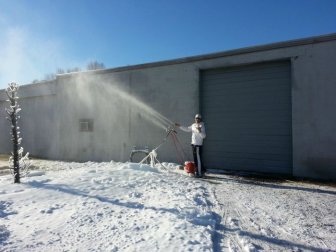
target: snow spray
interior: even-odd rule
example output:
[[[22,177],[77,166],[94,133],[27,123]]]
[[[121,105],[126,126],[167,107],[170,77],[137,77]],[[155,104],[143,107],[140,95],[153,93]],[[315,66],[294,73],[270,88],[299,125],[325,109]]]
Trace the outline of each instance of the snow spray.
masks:
[[[147,120],[158,127],[162,129],[166,130],[167,126],[173,124],[170,120],[148,105],[136,97],[125,90],[126,88],[123,82],[119,82],[111,77],[108,79],[104,79],[100,77],[96,76],[89,76],[79,75],[76,79],[76,87],[79,94],[79,98],[89,105],[91,102],[94,107],[94,103],[93,99],[100,99],[104,102],[111,102],[113,98],[117,98],[121,100],[131,107],[133,112],[137,112],[143,116]],[[100,91],[96,92],[91,92],[93,87]],[[101,97],[95,97],[94,93],[99,94]]]

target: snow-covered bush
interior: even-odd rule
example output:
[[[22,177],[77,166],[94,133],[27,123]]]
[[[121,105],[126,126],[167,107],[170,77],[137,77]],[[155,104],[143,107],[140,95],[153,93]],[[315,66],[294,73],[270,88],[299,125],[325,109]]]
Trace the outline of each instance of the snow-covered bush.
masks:
[[[9,99],[7,100],[10,104],[10,107],[5,109],[8,115],[7,120],[9,120],[11,124],[11,129],[10,133],[12,137],[11,139],[13,143],[13,149],[11,157],[9,159],[9,167],[14,177],[14,183],[20,183],[20,178],[28,174],[28,169],[31,164],[28,157],[29,153],[23,156],[23,149],[20,145],[22,140],[20,137],[20,129],[18,126],[18,119],[21,117],[17,114],[21,111],[21,109],[18,103],[18,98],[17,94],[19,87],[15,82],[11,82],[6,90],[7,95]]]

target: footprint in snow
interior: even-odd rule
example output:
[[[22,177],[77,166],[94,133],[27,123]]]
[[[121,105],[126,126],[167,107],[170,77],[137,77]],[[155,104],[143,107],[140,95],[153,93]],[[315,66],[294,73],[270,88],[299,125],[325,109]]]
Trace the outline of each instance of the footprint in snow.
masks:
[[[127,195],[129,196],[127,197],[132,198],[141,198],[143,194],[138,192],[133,192]]]
[[[50,214],[51,214],[55,211],[53,210],[61,209],[59,208],[63,207],[57,204],[56,205],[48,208],[49,209],[44,209],[40,210],[40,213],[45,214],[45,213]]]

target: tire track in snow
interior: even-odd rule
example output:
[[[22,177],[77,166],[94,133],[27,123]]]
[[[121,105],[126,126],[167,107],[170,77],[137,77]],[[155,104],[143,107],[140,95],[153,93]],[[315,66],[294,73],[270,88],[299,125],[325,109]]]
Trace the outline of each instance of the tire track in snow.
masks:
[[[224,205],[219,203],[217,193],[219,192],[214,190],[213,193],[214,200],[216,203],[216,207],[213,209],[218,213],[223,213],[221,217],[216,226],[216,233],[213,240],[214,244],[213,250],[215,251],[231,252],[238,251],[245,251],[244,247],[245,249],[251,246],[239,237],[239,233],[241,229],[239,219],[235,216],[240,216],[235,209],[234,205],[231,201]]]
[[[249,226],[246,219],[241,213],[239,209],[235,203],[231,202],[228,203],[229,207],[226,213],[225,226],[228,233],[227,237],[228,237],[227,241],[229,251],[254,251],[255,249],[252,243],[247,239],[241,236],[241,232],[244,230],[247,230],[247,226]]]
[[[285,250],[292,251],[332,251],[331,248],[335,247],[332,236],[336,231],[336,224],[333,212],[336,201],[334,188],[330,187],[292,181],[280,181],[256,180],[226,175],[215,175],[210,177],[220,183],[215,189],[215,197],[219,203],[217,212],[222,214],[222,219],[217,229],[217,233],[223,235],[219,243],[223,251],[275,251]],[[218,249],[213,251],[221,251]]]
[[[217,236],[214,242],[214,251],[232,252],[241,251],[255,251],[256,247],[247,239],[241,236],[240,234],[243,229],[246,230],[245,227],[250,227],[248,220],[244,218],[239,209],[242,205],[238,206],[235,202],[239,202],[239,200],[234,193],[230,193],[230,200],[223,202],[223,199],[220,203],[219,197],[226,193],[222,189],[221,191],[222,186],[229,187],[233,186],[234,184],[230,182],[226,183],[220,182],[215,188],[213,192],[214,198],[217,203],[215,211],[218,213],[222,213],[220,222],[216,227]]]

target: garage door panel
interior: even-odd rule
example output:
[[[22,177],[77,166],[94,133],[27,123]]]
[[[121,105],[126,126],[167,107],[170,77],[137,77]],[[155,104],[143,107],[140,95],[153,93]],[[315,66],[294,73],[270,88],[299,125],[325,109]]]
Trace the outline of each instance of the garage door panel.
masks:
[[[207,127],[207,136],[206,141],[209,142],[213,142],[217,145],[221,144],[223,143],[219,143],[224,141],[227,143],[236,142],[242,140],[241,138],[247,142],[266,142],[273,143],[271,142],[283,143],[283,136],[279,135],[274,136],[270,135],[261,135],[263,136],[257,135],[241,135],[240,133],[232,134],[231,132],[223,131],[221,135],[223,137],[213,138],[209,139],[209,130]],[[206,146],[206,149],[208,149],[208,146]]]
[[[291,165],[290,162],[282,160],[271,160],[263,158],[262,159],[248,158],[240,157],[242,158],[233,158],[222,156],[212,156],[213,159],[217,158],[217,162],[221,164],[219,169],[241,170],[248,171],[257,171],[266,172],[270,169],[274,169],[275,168],[279,169],[278,173],[284,173],[283,170],[285,170],[288,165]],[[267,167],[267,169],[264,168]]]
[[[250,97],[251,94],[258,97],[274,96],[275,97],[281,96],[282,93],[288,93],[288,88],[284,85],[280,85],[276,86],[263,86],[258,88],[254,88],[250,86],[246,88],[240,88],[242,89],[236,88],[228,88],[225,93],[226,94],[221,94],[221,89],[214,89],[210,91],[203,97],[206,98],[210,98],[214,96],[218,96],[221,95],[222,97],[228,99],[226,98],[232,97],[238,95],[242,98],[245,96],[249,97],[252,99],[255,97]]]
[[[234,134],[238,134],[241,136],[249,135],[260,136],[266,135],[267,136],[277,136],[275,135],[284,136],[289,136],[287,129],[281,128],[251,128],[247,129],[242,127],[238,127],[234,128],[225,128],[225,129],[232,137]],[[207,131],[209,130],[207,127]]]
[[[240,142],[237,141],[236,143],[229,143],[225,142],[225,145],[220,147],[219,146],[207,147],[208,149],[209,147],[208,151],[223,152],[233,152],[250,153],[254,153],[263,154],[261,153],[270,154],[277,154],[281,155],[286,154],[287,156],[287,151],[284,149],[282,145],[270,144],[260,144],[256,145],[251,143],[246,142],[246,144],[244,141]],[[213,144],[210,145],[214,145],[214,141]]]
[[[210,102],[209,106],[203,111],[209,110],[215,112],[225,112],[241,110],[250,111],[260,111],[279,110],[279,111],[283,110],[287,111],[291,107],[289,103],[291,100],[270,99],[266,98],[254,99],[247,99],[243,96],[237,96],[236,98],[228,99],[221,99],[220,95],[216,96],[213,96],[213,99],[204,99],[203,102]],[[232,102],[232,99],[239,99],[242,101],[238,103],[236,102]]]
[[[274,163],[288,163],[283,160],[289,157],[286,157],[288,156],[277,154],[268,154],[266,157],[261,154],[255,153],[247,153],[227,152],[215,153],[214,151],[214,154],[209,156],[210,158],[214,159],[218,158],[223,159],[238,160],[243,159],[248,160],[246,159],[255,160],[264,160],[271,161]]]
[[[290,174],[292,170],[291,102],[290,67],[290,62],[274,62],[272,63],[255,65],[225,69],[206,70],[201,73],[201,110],[206,123],[207,135],[203,152],[205,165],[220,169],[230,157],[230,169],[245,170],[258,169],[255,171],[263,171]],[[234,163],[231,159],[235,159]]]
[[[230,83],[225,85],[226,90],[225,97],[229,97],[233,94],[242,93],[242,94],[246,93],[251,92],[257,93],[262,92],[262,93],[267,92],[271,95],[278,96],[274,91],[282,92],[287,92],[288,88],[286,84],[286,81],[282,80],[278,80],[270,83],[271,82],[259,81],[252,81],[248,84],[244,83]],[[211,89],[207,95],[210,96],[215,95],[223,89],[223,85],[219,83],[217,85],[217,83],[213,85],[211,85]],[[274,90],[270,89],[272,88],[276,89]]]
[[[222,122],[220,123],[233,123],[231,124],[240,123],[249,123],[253,122],[262,123],[286,123],[287,125],[291,122],[291,118],[288,118],[284,111],[282,114],[275,118],[274,117],[271,112],[270,112],[266,114],[265,111],[261,111],[261,114],[257,117],[247,111],[244,114],[243,111],[239,111],[246,116],[238,116],[236,112],[238,110],[234,111],[226,111],[227,113],[225,117],[220,113],[216,113],[216,115],[210,116],[206,119],[211,120],[217,120],[219,116],[220,117],[221,117],[220,121]],[[214,126],[216,125],[212,125],[210,126]]]
[[[286,109],[273,109],[275,110],[267,109],[263,108],[263,109],[242,109],[236,108],[238,109],[222,109],[221,111],[217,111],[213,112],[215,114],[207,116],[207,122],[211,121],[214,125],[215,124],[221,123],[221,120],[227,118],[238,118],[249,117],[253,119],[254,120],[261,120],[261,118],[264,118],[269,119],[273,116],[273,120],[277,120],[277,116],[276,118],[274,115],[275,112],[279,118],[289,118],[287,115],[288,113]],[[203,112],[204,116],[206,113],[207,115],[213,111],[209,110],[204,110]]]
[[[256,144],[271,146],[282,146],[282,144],[278,139],[282,139],[282,136],[278,136],[278,138],[273,136],[255,136],[257,135],[250,136],[252,135],[245,136],[237,135],[239,136],[233,138],[227,139],[225,140],[225,144],[228,145],[242,144],[247,145]],[[222,140],[220,139],[215,140],[217,139],[211,141],[211,145],[206,147],[209,148],[217,149],[216,145],[220,145]]]
[[[271,118],[270,120],[266,121],[255,119],[249,121],[248,118],[236,118],[224,117],[226,118],[221,118],[221,124],[209,125],[208,124],[207,128],[210,127],[211,129],[218,130],[240,129],[247,129],[245,130],[251,129],[255,130],[262,129],[270,129],[268,128],[283,129],[288,130],[288,126],[289,120],[279,121],[278,118]]]
[[[218,169],[240,170],[245,171],[257,171],[266,172],[270,170],[278,170],[277,174],[278,173],[285,173],[280,171],[285,170],[288,165],[291,165],[290,162],[263,159],[259,159],[239,158],[241,159],[230,158],[220,157],[220,159],[218,159],[218,163],[221,163],[221,165]],[[267,167],[267,169],[264,168]]]
[[[269,91],[271,90],[265,91],[261,91],[259,92],[255,90],[251,90],[251,92],[245,91],[232,91],[228,90],[224,97],[221,93],[220,95],[220,90],[213,91],[208,93],[207,95],[203,97],[203,101],[207,103],[207,100],[213,101],[218,103],[219,108],[224,106],[221,105],[226,105],[241,104],[245,102],[254,101],[260,101],[258,102],[267,101],[272,101],[277,100],[278,102],[282,102],[287,103],[289,99],[285,99],[281,98],[281,96],[289,92],[287,91],[289,90],[285,89],[278,88],[271,91],[278,93],[276,94],[278,95],[274,95]],[[255,95],[252,97],[248,97],[252,94]],[[213,99],[216,98],[216,100]]]
[[[256,65],[255,65],[251,67],[247,66],[240,67],[226,68],[221,68],[217,69],[207,70],[206,76],[204,76],[205,81],[206,80],[210,80],[220,78],[243,78],[247,76],[253,77],[262,78],[270,76],[279,77],[286,76],[290,76],[290,72],[288,72],[286,68],[289,65],[286,63],[280,64],[282,63],[277,63],[273,65],[275,66],[268,65],[266,70],[265,65],[266,64],[261,64],[259,69]],[[283,68],[280,68],[282,64]]]
[[[283,73],[285,72],[279,72],[275,73],[269,73],[262,75],[264,76],[258,76],[261,74],[259,73],[248,75],[241,74],[233,75],[223,74],[219,75],[215,75],[211,77],[204,78],[204,81],[210,82],[210,85],[217,85],[222,82],[222,79],[225,78],[227,82],[223,85],[229,85],[233,83],[235,84],[244,83],[245,85],[249,85],[252,82],[260,81],[265,82],[272,82],[278,80],[283,80],[288,79],[291,77],[289,75],[285,74]],[[238,76],[239,78],[236,77]]]

